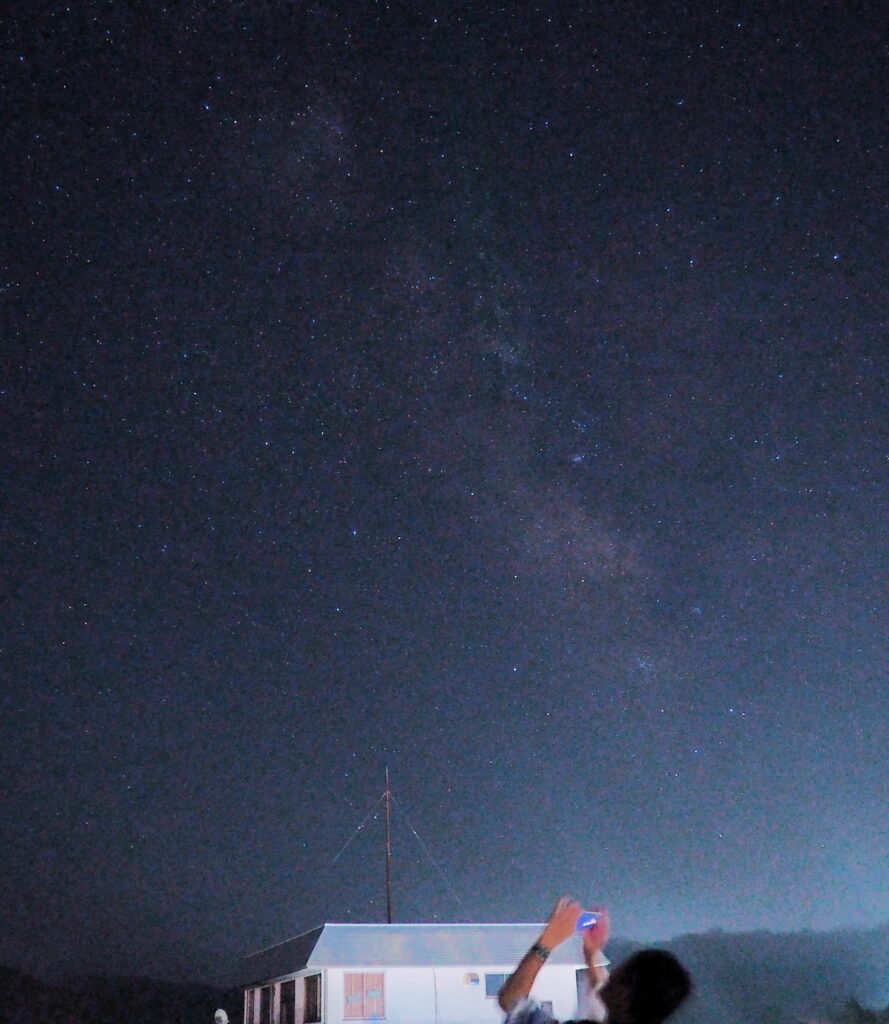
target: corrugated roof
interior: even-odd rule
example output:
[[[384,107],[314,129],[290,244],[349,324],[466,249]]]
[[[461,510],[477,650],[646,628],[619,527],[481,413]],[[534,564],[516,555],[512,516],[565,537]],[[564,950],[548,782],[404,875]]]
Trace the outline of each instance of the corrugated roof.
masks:
[[[543,924],[348,924],[329,923],[248,957],[249,974],[255,979],[268,979],[294,973],[305,968],[344,967],[447,966],[483,967],[516,965],[542,932]],[[548,963],[584,966],[580,935],[575,935],[552,953]]]

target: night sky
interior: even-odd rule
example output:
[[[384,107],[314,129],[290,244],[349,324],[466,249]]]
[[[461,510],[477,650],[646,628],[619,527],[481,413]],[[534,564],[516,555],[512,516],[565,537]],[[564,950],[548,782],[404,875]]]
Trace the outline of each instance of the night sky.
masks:
[[[1,962],[39,973],[91,970],[218,981],[237,976],[239,957],[327,920],[385,920],[383,770],[391,769],[396,920],[539,921],[563,892],[610,905],[617,935],[648,940],[700,929],[866,927],[889,919],[889,698],[887,694],[889,447],[887,35],[879,4],[668,4],[302,3],[274,0],[7,3],[3,13],[2,496]]]

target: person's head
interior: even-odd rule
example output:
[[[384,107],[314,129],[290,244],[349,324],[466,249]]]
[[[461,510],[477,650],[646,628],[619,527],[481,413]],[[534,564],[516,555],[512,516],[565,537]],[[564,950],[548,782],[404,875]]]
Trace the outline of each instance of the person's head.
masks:
[[[608,1011],[608,1024],[659,1024],[679,1007],[692,990],[691,977],[674,955],[666,951],[653,949],[644,949],[632,955],[611,973],[610,977],[598,994]]]
[[[214,1015],[214,1024],[228,1024],[228,1017],[227,1012],[223,1009],[217,1009]]]

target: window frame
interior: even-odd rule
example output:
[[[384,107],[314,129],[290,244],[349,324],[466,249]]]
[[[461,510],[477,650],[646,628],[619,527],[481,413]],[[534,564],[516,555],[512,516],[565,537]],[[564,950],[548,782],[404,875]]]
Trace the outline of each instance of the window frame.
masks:
[[[261,986],[259,990],[259,1011],[258,1016],[259,1024],[272,1024],[272,1020],[274,1011],[274,985],[270,984]]]
[[[296,1024],[296,980],[292,978],[281,982],[279,986],[278,1007],[278,1016],[279,1024]]]
[[[509,972],[505,973],[493,972],[491,973],[485,972],[484,976],[485,980],[485,998],[492,999],[496,999],[500,990],[507,979],[511,976]],[[496,989],[492,992],[490,989],[492,979],[499,979]]]
[[[385,980],[385,973],[381,971],[343,971],[343,1021],[386,1020]],[[354,988],[355,979],[360,979],[361,1000],[356,1003],[354,992],[350,993],[350,979]],[[379,994],[374,996],[373,993],[378,990]],[[360,1012],[352,1012],[355,1008]]]
[[[321,1024],[322,1016],[322,989],[320,972],[304,976],[304,993],[303,1018],[304,1024]],[[309,1000],[310,984],[312,981],[313,997],[311,1004]],[[314,1012],[310,1017],[310,1010]]]
[[[257,994],[260,988],[256,986],[251,986],[246,993],[245,1024],[256,1024],[257,1008]]]

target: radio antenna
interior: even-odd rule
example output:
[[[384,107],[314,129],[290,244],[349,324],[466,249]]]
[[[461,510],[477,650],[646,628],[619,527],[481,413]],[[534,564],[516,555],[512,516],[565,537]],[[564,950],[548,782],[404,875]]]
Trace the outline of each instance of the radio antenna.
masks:
[[[386,889],[387,911],[387,923],[392,924],[391,868],[391,795],[389,780],[389,770],[387,765],[385,771],[385,794],[386,838]]]

